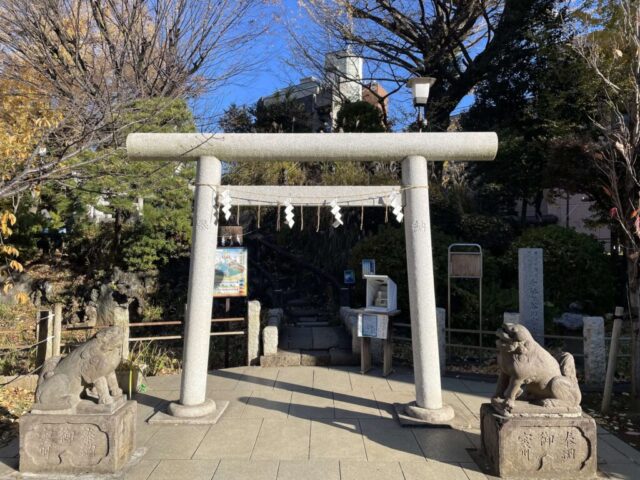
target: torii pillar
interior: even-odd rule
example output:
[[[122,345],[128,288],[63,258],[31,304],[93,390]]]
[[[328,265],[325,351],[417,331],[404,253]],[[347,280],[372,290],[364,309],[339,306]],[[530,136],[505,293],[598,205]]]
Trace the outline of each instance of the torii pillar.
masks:
[[[496,157],[498,142],[496,134],[491,132],[455,132],[451,133],[368,133],[314,134],[218,134],[138,133],[127,137],[128,156],[132,160],[198,160],[190,273],[180,401],[170,405],[167,414],[160,414],[157,421],[172,423],[215,423],[222,413],[225,405],[206,398],[207,369],[210,340],[210,327],[217,239],[217,220],[215,213],[216,186],[220,184],[220,161],[246,162],[269,161],[333,162],[352,161],[402,162],[402,179],[405,209],[405,227],[416,397],[416,401],[399,409],[399,419],[416,423],[438,424],[447,423],[454,417],[453,409],[442,402],[429,206],[427,161],[490,161]]]

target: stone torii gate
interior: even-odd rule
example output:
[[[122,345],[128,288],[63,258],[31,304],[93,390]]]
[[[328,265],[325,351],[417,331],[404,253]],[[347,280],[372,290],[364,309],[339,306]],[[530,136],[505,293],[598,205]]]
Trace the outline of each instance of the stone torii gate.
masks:
[[[437,424],[450,422],[454,415],[453,409],[442,401],[429,205],[427,161],[489,161],[494,159],[498,148],[497,134],[490,132],[457,132],[453,133],[352,133],[330,134],[215,134],[151,133],[131,133],[126,140],[130,160],[197,161],[193,228],[180,400],[171,404],[166,414],[155,415],[155,421],[166,423],[215,423],[223,412],[227,402],[216,402],[206,397],[206,389],[218,224],[216,198],[221,185],[222,162],[296,161],[307,162],[329,161],[338,162],[353,161],[402,162],[402,188],[404,212],[416,401],[406,406],[403,413],[418,422]],[[271,196],[291,197],[291,187],[271,186],[267,187],[236,187],[254,193],[248,200],[259,203],[260,188],[267,188]],[[327,195],[350,197],[356,187],[325,187]],[[374,187],[387,193],[392,190],[388,187]],[[346,202],[343,206],[359,204]]]

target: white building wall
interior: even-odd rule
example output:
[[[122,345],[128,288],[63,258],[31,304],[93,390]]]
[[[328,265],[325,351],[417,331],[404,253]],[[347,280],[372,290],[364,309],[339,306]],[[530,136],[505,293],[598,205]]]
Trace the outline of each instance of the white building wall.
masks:
[[[343,51],[327,54],[325,61],[325,70],[327,73],[327,80],[333,91],[331,115],[334,125],[339,111],[344,101],[361,101],[363,97],[362,81],[363,69],[363,59]]]

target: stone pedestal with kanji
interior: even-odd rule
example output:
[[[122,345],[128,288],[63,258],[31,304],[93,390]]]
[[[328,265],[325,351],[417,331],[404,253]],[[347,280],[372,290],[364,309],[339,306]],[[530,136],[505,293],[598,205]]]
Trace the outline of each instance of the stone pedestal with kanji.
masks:
[[[595,420],[584,413],[568,413],[547,408],[528,406],[525,411],[514,414],[508,414],[487,403],[481,406],[481,437],[482,453],[490,474],[509,479],[534,479],[595,478],[597,469],[597,434]]]
[[[125,401],[112,412],[100,413],[30,413],[20,418],[20,472],[35,474],[111,474],[119,472],[128,463],[135,448],[136,412],[136,401]]]

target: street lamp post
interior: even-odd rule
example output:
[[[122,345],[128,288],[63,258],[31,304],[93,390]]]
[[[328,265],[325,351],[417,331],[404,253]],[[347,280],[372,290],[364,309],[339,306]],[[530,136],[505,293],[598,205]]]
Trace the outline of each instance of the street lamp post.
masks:
[[[436,81],[436,79],[432,77],[413,77],[407,82],[407,86],[411,89],[414,105],[418,110],[418,123],[420,131],[426,126],[426,106],[430,92],[430,90]]]

